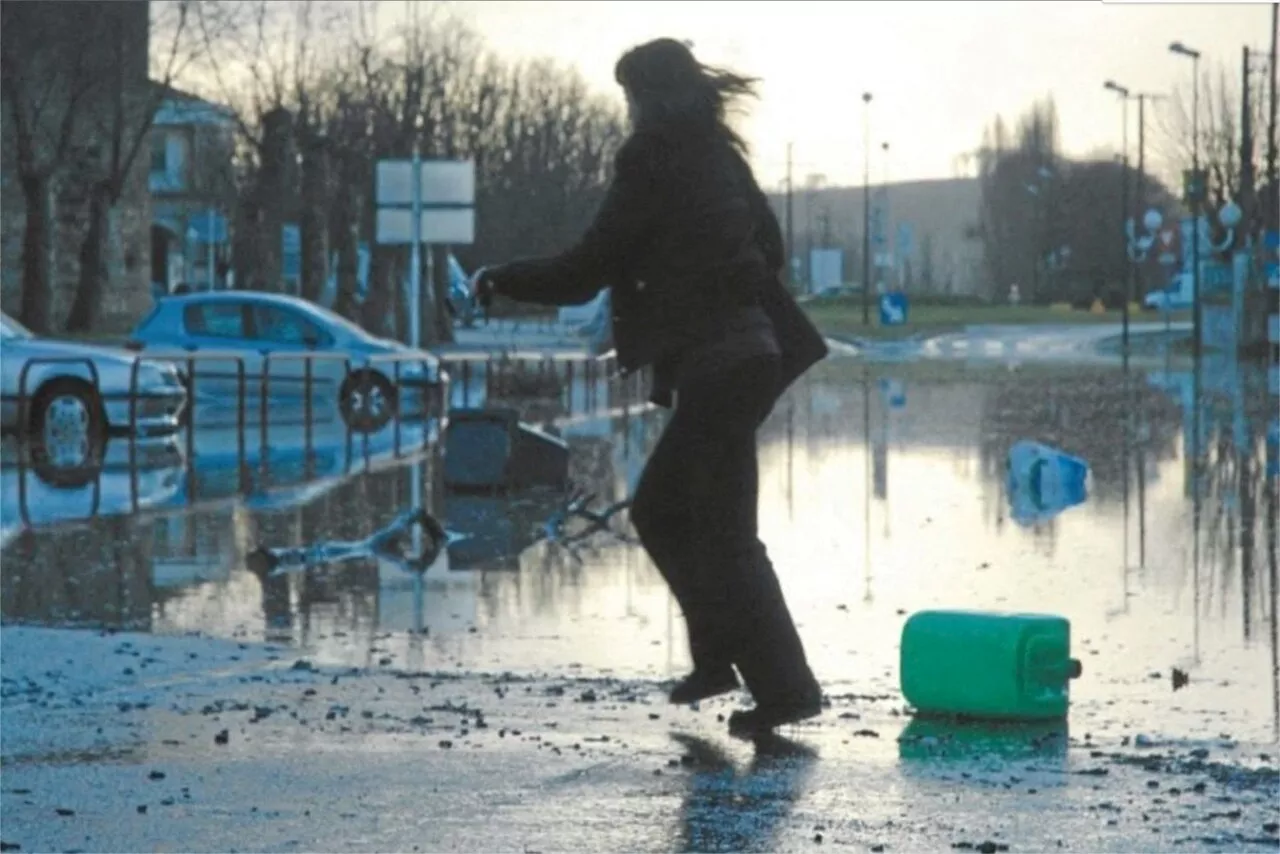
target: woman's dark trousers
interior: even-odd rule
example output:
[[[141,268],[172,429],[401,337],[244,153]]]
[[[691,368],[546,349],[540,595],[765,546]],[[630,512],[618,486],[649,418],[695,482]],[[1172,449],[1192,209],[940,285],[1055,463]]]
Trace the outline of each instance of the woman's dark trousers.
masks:
[[[775,402],[779,378],[777,357],[759,357],[693,380],[680,387],[675,412],[644,470],[632,502],[631,518],[643,545],[666,580],[685,616],[694,666],[701,670],[735,665],[758,704],[788,703],[818,690],[765,546],[758,537],[758,469],[756,432]]]

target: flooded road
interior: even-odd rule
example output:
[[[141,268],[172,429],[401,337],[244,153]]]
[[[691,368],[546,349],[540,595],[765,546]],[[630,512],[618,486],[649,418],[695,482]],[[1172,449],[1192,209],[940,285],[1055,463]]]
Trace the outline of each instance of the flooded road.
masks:
[[[898,696],[898,638],[907,615],[927,607],[1050,612],[1068,616],[1084,674],[1073,686],[1073,728],[1162,738],[1273,742],[1280,733],[1276,671],[1275,481],[1264,477],[1263,444],[1268,403],[1264,375],[1204,373],[1198,400],[1190,370],[1027,366],[1020,369],[930,364],[871,366],[831,360],[794,388],[761,430],[761,527],[818,675],[830,695]],[[543,524],[561,502],[554,496],[505,498],[446,494],[438,453],[391,456],[377,468],[335,466],[319,489],[304,477],[269,500],[172,503],[7,530],[0,604],[4,622],[111,628],[281,643],[325,665],[666,679],[687,669],[682,620],[660,578],[637,547],[610,533],[595,534],[573,550],[542,538]],[[417,588],[411,575],[372,560],[262,580],[245,566],[249,551],[366,537],[409,507],[416,488],[458,539]],[[572,477],[603,505],[626,497],[662,428],[665,412],[634,406],[599,406],[597,415],[558,419],[572,451]],[[1088,496],[1075,507],[1013,501],[1005,465],[1009,449],[1026,438],[1075,454],[1089,464]]]

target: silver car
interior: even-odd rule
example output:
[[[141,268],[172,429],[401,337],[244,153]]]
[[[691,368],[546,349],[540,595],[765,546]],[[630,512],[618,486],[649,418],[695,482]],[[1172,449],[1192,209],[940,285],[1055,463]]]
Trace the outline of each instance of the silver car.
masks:
[[[0,313],[0,394],[2,401],[0,424],[4,431],[29,439],[40,454],[58,454],[57,466],[87,466],[99,463],[107,435],[132,435],[137,438],[162,437],[179,431],[188,396],[177,369],[169,363],[145,361],[121,349],[38,337],[7,316]]]
[[[205,424],[244,397],[249,406],[248,418],[288,418],[308,401],[316,417],[336,415],[358,430],[380,430],[398,410],[401,416],[427,414],[445,378],[436,355],[375,336],[337,314],[311,302],[287,295],[248,291],[209,291],[163,297],[134,331],[126,347],[177,360],[193,376],[197,423]]]

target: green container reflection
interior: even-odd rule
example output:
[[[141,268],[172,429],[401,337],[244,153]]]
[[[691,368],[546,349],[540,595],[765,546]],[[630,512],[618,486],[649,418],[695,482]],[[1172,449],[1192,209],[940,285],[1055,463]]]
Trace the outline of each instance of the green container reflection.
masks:
[[[991,758],[1006,760],[1046,759],[1051,760],[1065,760],[1068,746],[1068,727],[1065,720],[991,722],[957,718],[919,716],[912,719],[899,736],[899,757],[903,760],[969,760]]]

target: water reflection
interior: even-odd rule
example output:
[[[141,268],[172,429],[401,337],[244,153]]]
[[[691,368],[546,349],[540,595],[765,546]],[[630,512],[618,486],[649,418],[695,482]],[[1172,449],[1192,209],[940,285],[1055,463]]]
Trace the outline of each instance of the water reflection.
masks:
[[[1276,483],[1264,476],[1268,396],[1254,391],[1265,376],[1207,368],[1198,385],[1189,369],[1002,368],[898,364],[877,368],[834,360],[819,367],[780,404],[761,430],[761,527],[819,676],[833,689],[896,692],[897,640],[906,613],[928,607],[1053,611],[1067,616],[1088,677],[1072,685],[1077,703],[1111,716],[1096,726],[1188,733],[1208,727],[1244,738],[1276,737]],[[580,664],[581,671],[666,677],[687,668],[680,618],[660,578],[637,548],[610,537],[595,538],[578,563],[537,533],[563,498],[445,496],[439,460],[429,455],[380,467],[339,469],[321,488],[300,469],[294,485],[277,484],[252,501],[195,501],[149,513],[93,518],[76,527],[26,527],[3,548],[2,618],[272,638],[296,644],[321,660],[355,664],[547,671]],[[367,560],[262,581],[246,568],[246,554],[262,542],[284,547],[369,537],[412,506],[423,506],[466,539],[454,542],[416,591],[410,575]],[[547,406],[536,419],[556,425],[572,448],[571,480],[594,492],[600,506],[627,498],[667,415],[619,404],[590,415]],[[1028,527],[1011,524],[1006,467],[1009,450],[1022,439],[1050,444],[1088,462],[1091,477],[1088,501]],[[1188,672],[1191,682],[1173,699],[1166,676],[1172,666]]]
[[[1008,760],[1039,759],[1041,768],[1049,764],[1055,767],[1065,766],[1069,741],[1067,721],[999,722],[958,721],[915,716],[903,730],[898,739],[899,756],[903,761],[926,760],[931,766],[941,760],[962,760],[996,758]]]
[[[675,849],[682,852],[731,851],[752,852],[777,850],[777,833],[788,819],[793,807],[805,793],[804,788],[818,758],[816,751],[805,745],[777,736],[758,742],[749,766],[740,773],[732,759],[717,745],[699,737],[673,733],[672,737],[685,751],[682,762],[693,767],[686,792],[679,811],[680,834]]]

